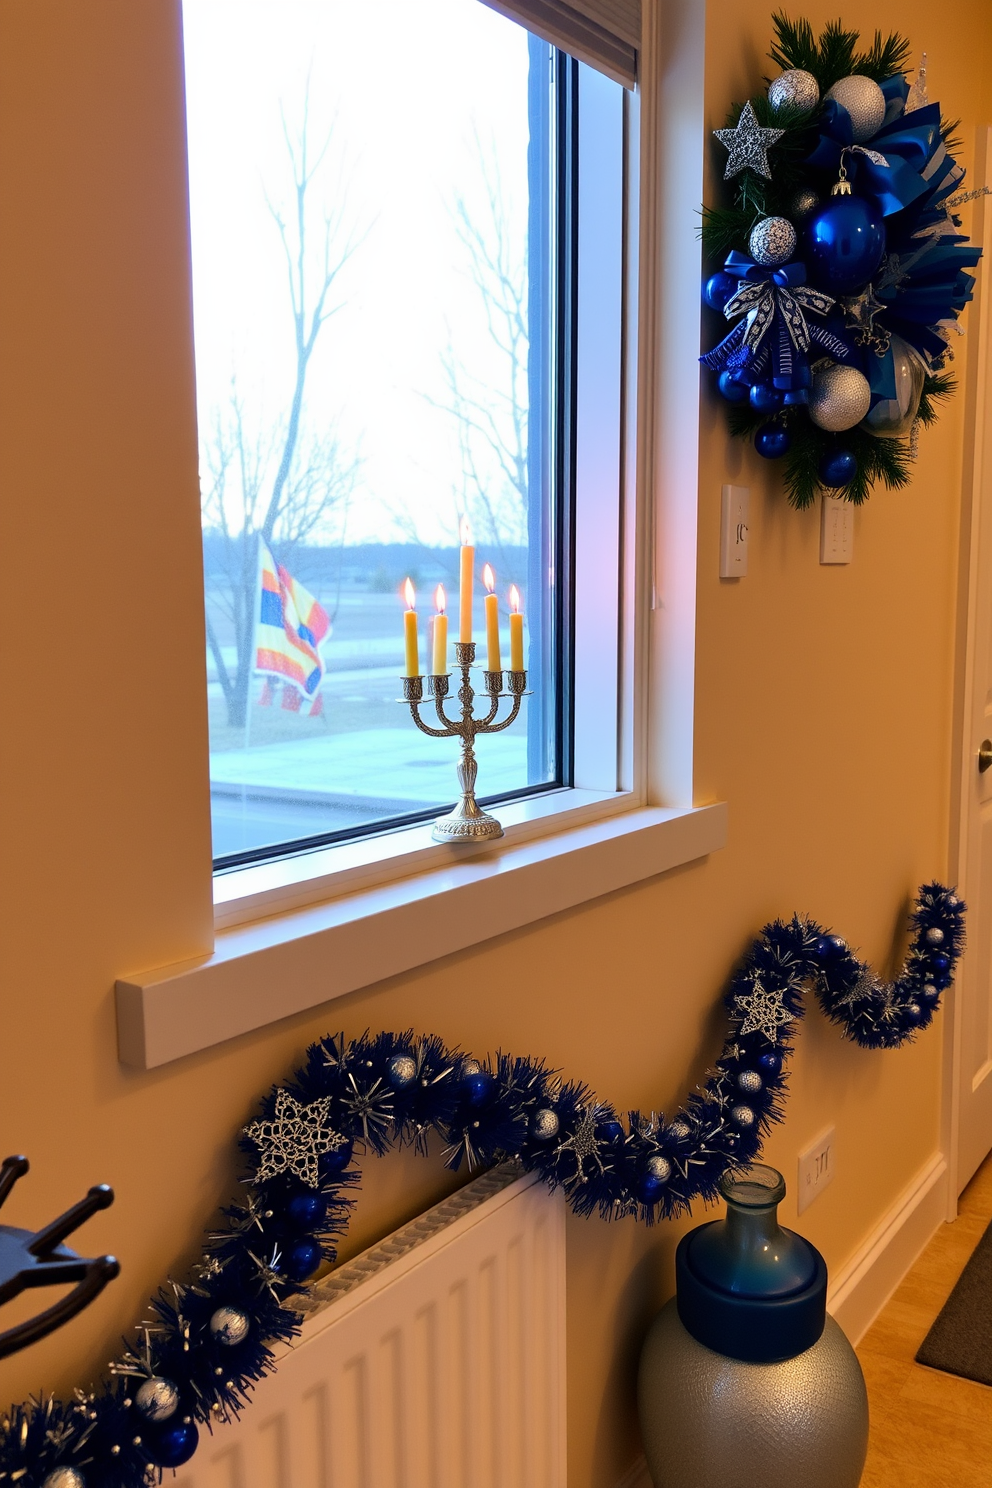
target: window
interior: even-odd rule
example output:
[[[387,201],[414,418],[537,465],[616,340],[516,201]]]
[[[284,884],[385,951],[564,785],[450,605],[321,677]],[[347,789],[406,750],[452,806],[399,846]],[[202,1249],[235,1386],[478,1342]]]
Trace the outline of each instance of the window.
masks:
[[[513,583],[523,595],[531,694],[515,727],[479,743],[479,799],[493,802],[577,784],[617,789],[617,736],[622,240],[623,90],[475,0],[382,0],[373,7],[342,0],[184,0],[194,307],[207,624],[212,822],[216,867],[224,869],[430,818],[453,801],[456,742],[425,739],[397,701],[403,652],[400,590],[409,576],[417,588],[423,670],[424,623],[438,585],[456,598],[459,522],[467,516],[480,559],[492,563],[501,600]]]

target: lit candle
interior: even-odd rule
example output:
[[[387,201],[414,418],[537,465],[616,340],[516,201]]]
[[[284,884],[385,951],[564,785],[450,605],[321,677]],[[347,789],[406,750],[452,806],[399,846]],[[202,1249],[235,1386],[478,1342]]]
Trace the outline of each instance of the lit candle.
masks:
[[[501,664],[499,626],[498,599],[494,592],[495,580],[491,566],[487,563],[483,570],[483,581],[488,592],[484,600],[487,642],[487,670],[498,673],[502,668]]]
[[[420,675],[419,670],[417,614],[415,608],[415,591],[411,581],[407,577],[404,588],[404,594],[407,607],[404,617],[405,661],[405,676],[416,677]]]
[[[446,613],[446,598],[443,585],[439,584],[436,589],[435,600],[437,614],[434,619],[432,663],[433,675],[447,674],[447,641],[448,619]]]
[[[510,614],[509,618],[510,634],[510,670],[520,672],[524,670],[523,629],[523,617],[520,611],[520,595],[514,584],[509,591]]]
[[[464,644],[472,642],[473,626],[474,549],[470,542],[470,531],[467,519],[463,518],[460,524],[461,551],[460,556],[460,582],[459,641]]]

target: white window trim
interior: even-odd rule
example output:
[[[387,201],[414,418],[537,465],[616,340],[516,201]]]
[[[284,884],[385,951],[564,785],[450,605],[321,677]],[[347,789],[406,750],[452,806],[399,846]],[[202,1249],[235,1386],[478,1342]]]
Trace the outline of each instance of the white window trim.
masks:
[[[703,857],[727,843],[727,806],[691,807],[696,437],[688,363],[674,390],[669,366],[662,375],[661,301],[672,280],[682,284],[693,259],[691,214],[673,252],[662,251],[661,210],[670,196],[664,177],[678,176],[679,192],[669,220],[681,219],[683,202],[701,197],[702,147],[693,135],[674,170],[658,148],[672,106],[682,135],[694,128],[702,94],[650,88],[644,98],[630,98],[629,191],[646,188],[649,210],[634,231],[634,202],[628,202],[627,273],[641,300],[636,315],[630,295],[624,464],[626,490],[632,490],[636,465],[638,500],[623,501],[619,547],[624,593],[618,651],[623,701],[619,719],[602,732],[618,768],[613,789],[572,788],[523,799],[498,808],[507,833],[500,842],[476,848],[430,843],[428,826],[401,830],[218,876],[215,881],[217,934],[213,953],[117,981],[119,1057],[132,1067],[152,1068],[318,1006],[360,988]],[[648,78],[660,69],[664,38],[648,23],[643,54]],[[699,27],[688,40],[687,71],[703,75]],[[634,440],[633,364],[637,361],[640,431]],[[652,698],[647,698],[649,644],[658,676]],[[646,741],[650,726],[654,745],[650,782]],[[682,302],[675,318],[689,322],[691,313]],[[648,805],[651,796],[682,804]]]

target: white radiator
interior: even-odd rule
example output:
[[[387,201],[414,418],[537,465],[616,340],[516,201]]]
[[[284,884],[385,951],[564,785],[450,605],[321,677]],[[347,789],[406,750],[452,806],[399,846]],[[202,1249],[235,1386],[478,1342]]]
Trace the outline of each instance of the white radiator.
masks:
[[[277,1372],[257,1385],[252,1403],[237,1422],[202,1434],[198,1453],[176,1479],[175,1488],[565,1488],[564,1216],[562,1202],[533,1177],[506,1165],[481,1176],[445,1201],[329,1275],[315,1290],[301,1338],[280,1352]]]

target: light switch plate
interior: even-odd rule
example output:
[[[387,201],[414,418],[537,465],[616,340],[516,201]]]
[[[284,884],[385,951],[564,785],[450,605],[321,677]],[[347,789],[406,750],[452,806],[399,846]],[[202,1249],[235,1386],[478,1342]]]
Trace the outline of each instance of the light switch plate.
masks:
[[[820,547],[820,564],[825,565],[850,563],[853,557],[854,509],[851,503],[824,493],[822,497]]]
[[[834,1172],[834,1145],[835,1129],[831,1126],[801,1152],[798,1157],[797,1213],[801,1214],[832,1180]]]
[[[726,484],[722,488],[720,578],[739,578],[747,575],[748,551],[748,521],[750,488]]]

